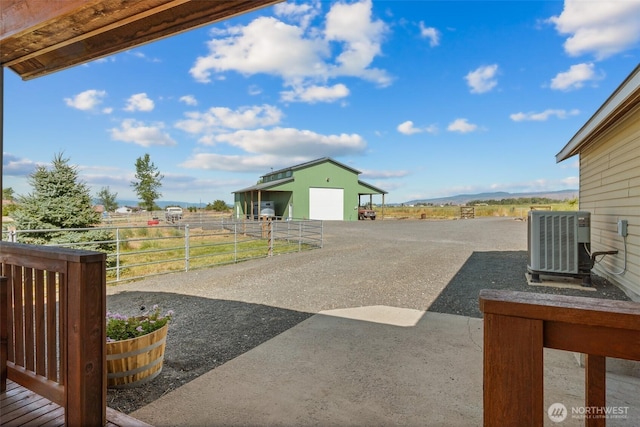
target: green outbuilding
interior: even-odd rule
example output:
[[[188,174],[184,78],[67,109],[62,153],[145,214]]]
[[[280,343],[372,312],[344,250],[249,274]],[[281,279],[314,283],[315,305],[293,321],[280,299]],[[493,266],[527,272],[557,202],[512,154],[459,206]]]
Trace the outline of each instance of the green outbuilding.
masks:
[[[257,207],[273,209],[272,216],[285,219],[305,219],[358,221],[358,208],[363,203],[371,207],[373,203],[373,195],[382,196],[381,205],[384,210],[384,198],[387,192],[374,186],[359,180],[360,171],[327,157],[315,160],[271,172],[261,177],[257,185],[234,192],[234,213],[237,218],[255,218],[265,214]],[[383,209],[378,215],[384,215]],[[360,199],[365,195],[365,201]]]

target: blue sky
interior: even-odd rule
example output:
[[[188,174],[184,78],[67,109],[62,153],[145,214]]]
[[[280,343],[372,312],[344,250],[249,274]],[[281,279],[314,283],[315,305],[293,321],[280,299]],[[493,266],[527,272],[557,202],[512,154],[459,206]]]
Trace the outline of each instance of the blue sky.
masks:
[[[27,178],[37,165],[49,163],[56,153],[64,152],[94,194],[107,185],[121,199],[137,199],[129,183],[134,179],[136,159],[147,153],[163,175],[161,200],[176,200],[198,205],[217,200],[234,201],[232,192],[250,186],[269,171],[327,156],[361,171],[360,179],[388,191],[385,202],[392,203],[464,193],[552,191],[578,187],[578,157],[556,164],[554,157],[637,65],[640,57],[640,1],[362,1],[283,3],[23,83],[11,70],[5,70],[4,187],[12,187],[18,195],[31,191]]]

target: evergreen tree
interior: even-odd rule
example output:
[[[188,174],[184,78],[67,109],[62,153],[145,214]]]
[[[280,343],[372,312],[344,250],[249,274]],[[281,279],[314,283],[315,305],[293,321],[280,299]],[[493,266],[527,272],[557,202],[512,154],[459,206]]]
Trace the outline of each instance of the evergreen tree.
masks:
[[[109,186],[103,188],[97,193],[97,198],[102,205],[103,205],[106,212],[111,212],[115,211],[118,207],[118,203],[116,201],[117,197],[117,193],[112,193]]]
[[[75,228],[88,228],[100,223],[100,215],[93,208],[89,189],[85,183],[80,181],[76,167],[69,164],[69,159],[60,154],[55,155],[50,168],[39,166],[29,177],[29,182],[33,189],[32,193],[25,196],[19,196],[16,209],[12,214],[17,230],[53,230]],[[109,232],[96,231],[80,232],[51,231],[26,235],[20,239],[22,242],[38,244],[53,243],[64,243],[92,241],[103,241],[112,239]],[[108,244],[97,244],[85,249],[107,249]]]
[[[156,205],[155,200],[159,199],[162,194],[158,191],[161,186],[161,182],[164,177],[157,169],[153,162],[151,162],[149,154],[145,154],[144,156],[137,159],[135,165],[136,169],[136,173],[135,177],[137,181],[131,182],[131,185],[137,194],[143,208],[149,211],[153,211]]]

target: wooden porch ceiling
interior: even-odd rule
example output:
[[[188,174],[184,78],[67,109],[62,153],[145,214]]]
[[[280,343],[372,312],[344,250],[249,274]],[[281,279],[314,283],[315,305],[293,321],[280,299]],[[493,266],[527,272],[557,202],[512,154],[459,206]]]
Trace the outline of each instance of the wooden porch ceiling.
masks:
[[[137,46],[277,3],[283,0],[1,0],[0,11],[0,65],[12,69],[25,80],[31,79],[48,74]]]

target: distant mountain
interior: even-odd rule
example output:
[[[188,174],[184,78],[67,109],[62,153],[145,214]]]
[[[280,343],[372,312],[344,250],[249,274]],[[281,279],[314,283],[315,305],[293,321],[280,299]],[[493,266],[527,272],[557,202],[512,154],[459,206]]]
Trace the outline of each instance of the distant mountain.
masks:
[[[433,205],[444,204],[462,205],[475,200],[499,200],[511,198],[529,198],[536,197],[553,199],[558,200],[564,200],[578,197],[579,191],[576,189],[568,189],[559,191],[543,192],[517,193],[501,192],[497,192],[473,194],[464,194],[446,197],[427,199],[413,200],[403,203],[406,205],[414,205],[420,203],[435,204]]]

